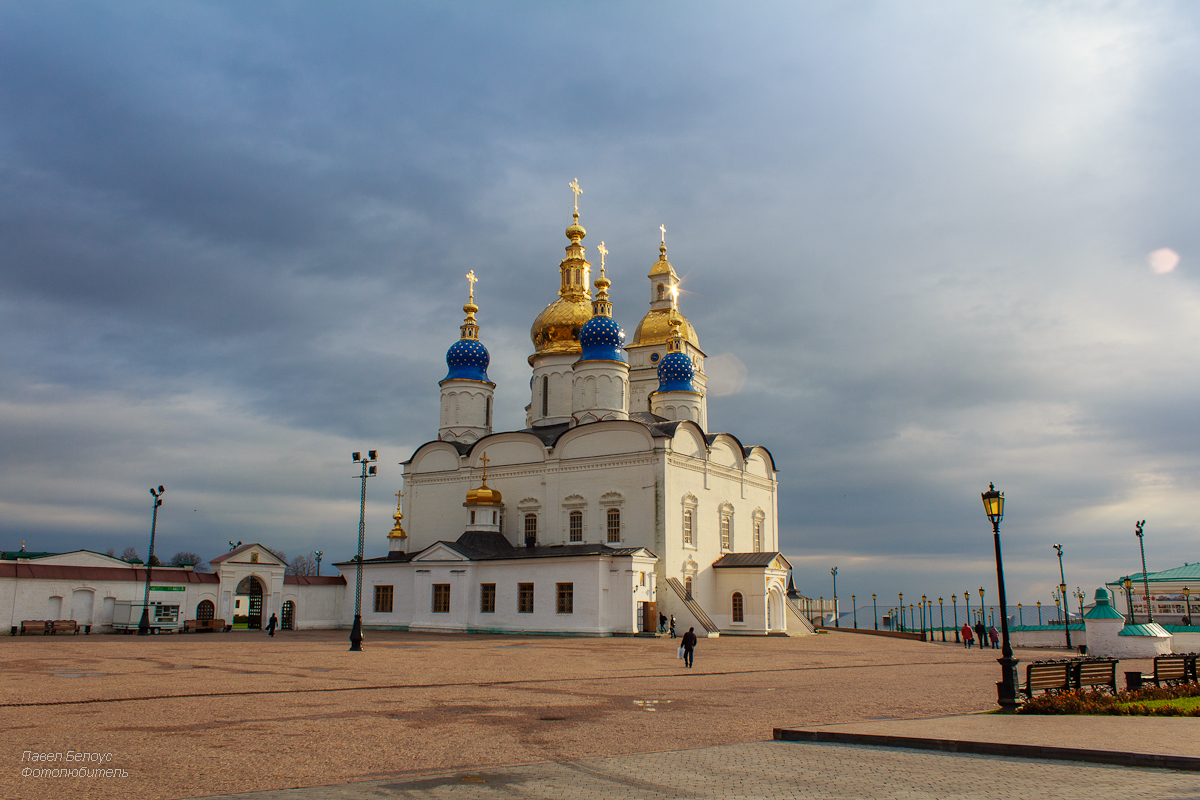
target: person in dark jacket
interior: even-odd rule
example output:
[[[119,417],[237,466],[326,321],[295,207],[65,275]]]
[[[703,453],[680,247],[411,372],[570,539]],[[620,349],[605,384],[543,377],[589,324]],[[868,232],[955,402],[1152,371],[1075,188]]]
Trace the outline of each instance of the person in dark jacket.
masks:
[[[669,626],[670,638],[677,638],[676,631],[676,620],[673,614],[670,617]]]
[[[682,637],[681,644],[684,649],[684,660],[687,667],[690,668],[693,666],[694,650],[698,640],[694,632],[694,627],[691,627],[687,633]]]
[[[273,613],[271,616],[266,629],[269,634],[272,638],[277,627],[278,623],[276,615]]]
[[[978,641],[981,649],[986,648],[988,643],[986,629],[981,620],[975,624],[974,629],[977,641]]]

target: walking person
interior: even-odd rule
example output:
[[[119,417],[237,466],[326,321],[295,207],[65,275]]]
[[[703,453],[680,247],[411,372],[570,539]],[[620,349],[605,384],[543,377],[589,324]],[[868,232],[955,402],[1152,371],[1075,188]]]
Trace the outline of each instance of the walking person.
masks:
[[[667,619],[666,615],[660,612],[658,622],[658,633],[665,633],[666,631]]]
[[[974,630],[981,649],[985,648],[988,642],[987,638],[986,629],[982,621],[978,621],[974,627]]]
[[[988,634],[991,644],[991,649],[999,649],[999,633],[993,624],[988,630]]]
[[[670,617],[669,626],[670,638],[674,639],[677,638],[676,631],[676,620],[673,614]]]
[[[274,612],[271,616],[266,629],[270,637],[273,637],[278,624],[277,618]]]
[[[690,627],[688,632],[683,635],[681,642],[684,652],[684,657],[685,665],[689,668],[693,667],[694,649],[698,641],[694,631],[694,627]]]
[[[973,642],[973,637],[972,630],[969,624],[964,622],[961,632],[964,646],[966,649],[970,649]]]

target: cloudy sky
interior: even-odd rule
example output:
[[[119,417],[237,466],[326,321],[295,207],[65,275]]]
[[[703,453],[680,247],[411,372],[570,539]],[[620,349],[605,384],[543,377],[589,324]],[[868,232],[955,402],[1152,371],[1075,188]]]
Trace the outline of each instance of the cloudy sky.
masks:
[[[839,595],[944,595],[996,585],[991,534],[978,497],[991,480],[1010,498],[1003,531],[1010,600],[1048,603],[1059,573],[1051,543],[1065,544],[1068,583],[1087,588],[1139,568],[1134,522],[1145,517],[1150,570],[1199,560],[1200,404],[1200,10],[1190,3],[348,3],[3,3],[0,17],[0,549],[136,548],[145,557],[152,485],[166,484],[157,551],[219,555],[230,540],[261,541],[293,555],[321,548],[331,562],[356,548],[358,486],[349,451],[378,447],[382,465],[368,492],[369,555],[382,554],[404,458],[436,433],[444,351],[458,337],[466,270],[474,268],[501,429],[522,427],[528,388],[529,323],[555,294],[576,177],[590,258],[605,240],[617,318],[631,331],[644,311],[662,223],[672,260],[686,281],[682,303],[713,363],[709,426],[770,447],[779,465],[782,543],[805,593],[829,596],[829,567],[839,566]]]

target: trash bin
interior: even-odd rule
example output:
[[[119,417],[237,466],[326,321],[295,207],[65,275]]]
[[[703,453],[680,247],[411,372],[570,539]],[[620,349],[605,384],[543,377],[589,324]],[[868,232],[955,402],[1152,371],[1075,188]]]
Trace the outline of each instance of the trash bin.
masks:
[[[1126,687],[1127,691],[1134,691],[1141,688],[1143,681],[1143,674],[1139,671],[1126,671],[1125,673]]]
[[[1086,655],[1087,651],[1087,647],[1086,644],[1078,645],[1078,652],[1082,655]]]

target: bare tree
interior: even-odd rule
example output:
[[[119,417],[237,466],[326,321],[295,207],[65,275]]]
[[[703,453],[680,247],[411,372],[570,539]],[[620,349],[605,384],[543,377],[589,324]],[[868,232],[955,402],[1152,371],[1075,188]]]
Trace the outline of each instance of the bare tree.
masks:
[[[286,555],[284,551],[271,548],[261,545],[266,549],[278,558],[278,559],[286,564],[288,563]]]
[[[121,559],[128,562],[138,558],[138,556],[136,548],[132,546],[127,546],[124,550],[121,556]]]
[[[190,551],[181,551],[177,553],[167,562],[169,566],[180,566],[184,564],[191,564],[196,572],[209,572],[209,565],[197,554]]]
[[[116,558],[115,549],[110,547],[105,552],[106,555],[112,557]]]
[[[285,574],[292,575],[299,575],[303,576],[316,575],[317,571],[316,562],[311,555],[299,555],[293,558],[286,568]]]

